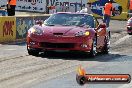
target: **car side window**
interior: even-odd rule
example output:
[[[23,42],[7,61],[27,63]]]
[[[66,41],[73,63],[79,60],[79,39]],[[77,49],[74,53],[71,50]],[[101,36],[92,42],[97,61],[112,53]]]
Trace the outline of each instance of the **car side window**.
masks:
[[[93,16],[88,15],[88,17],[87,15],[85,20],[87,25],[88,25],[92,28],[96,27],[94,25],[94,20]]]
[[[94,20],[95,27],[96,29],[99,24],[98,20],[95,18],[94,19]]]

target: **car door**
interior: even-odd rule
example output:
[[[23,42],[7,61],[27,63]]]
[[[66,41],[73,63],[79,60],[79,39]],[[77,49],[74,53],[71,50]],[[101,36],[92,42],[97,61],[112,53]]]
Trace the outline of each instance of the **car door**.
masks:
[[[95,23],[97,36],[97,47],[98,49],[102,49],[102,47],[103,47],[105,43],[106,29],[106,25],[104,23],[98,24],[100,23],[96,20],[98,19],[95,19]],[[97,27],[97,25],[98,25],[98,26]]]
[[[89,25],[89,27],[96,29],[97,39],[97,48],[102,48],[104,46],[105,42],[104,39],[105,41],[106,29],[106,25],[104,24],[99,24],[98,20],[93,16],[89,15],[85,18],[85,20],[87,25]]]

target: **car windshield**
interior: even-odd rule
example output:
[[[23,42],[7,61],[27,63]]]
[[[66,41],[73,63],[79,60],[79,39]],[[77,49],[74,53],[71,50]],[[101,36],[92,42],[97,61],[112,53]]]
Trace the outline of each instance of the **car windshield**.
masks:
[[[50,26],[60,25],[67,26],[88,26],[93,28],[94,26],[94,21],[93,16],[89,15],[81,14],[70,14],[64,13],[60,13],[58,14],[54,14],[47,19],[44,23],[45,25]]]

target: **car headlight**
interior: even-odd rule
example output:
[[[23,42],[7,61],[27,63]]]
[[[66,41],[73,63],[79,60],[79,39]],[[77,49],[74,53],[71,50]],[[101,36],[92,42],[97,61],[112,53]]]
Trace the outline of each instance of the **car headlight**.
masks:
[[[82,32],[84,31],[80,31],[76,33],[75,36],[89,36],[90,34],[90,32],[88,31]]]
[[[90,34],[89,30],[88,32],[87,30],[85,33],[85,36],[89,36]]]
[[[32,27],[32,28],[29,29],[29,31],[31,34],[42,35],[43,33],[43,31],[41,29]]]

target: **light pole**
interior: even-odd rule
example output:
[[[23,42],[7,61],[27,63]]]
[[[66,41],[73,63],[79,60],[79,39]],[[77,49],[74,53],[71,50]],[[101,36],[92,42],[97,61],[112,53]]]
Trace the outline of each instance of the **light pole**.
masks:
[[[49,4],[49,0],[46,0],[46,13],[49,14],[49,6],[48,8]]]
[[[81,11],[82,9],[82,0],[81,1]]]

